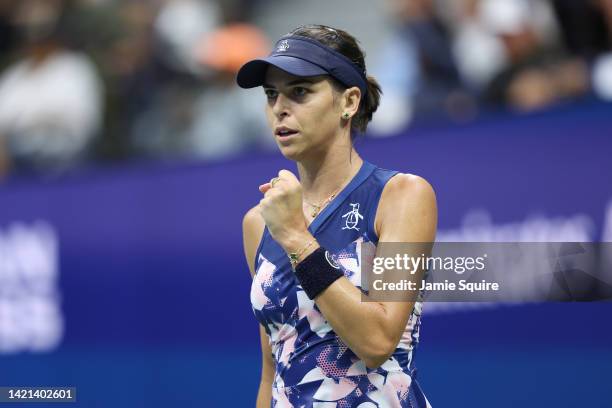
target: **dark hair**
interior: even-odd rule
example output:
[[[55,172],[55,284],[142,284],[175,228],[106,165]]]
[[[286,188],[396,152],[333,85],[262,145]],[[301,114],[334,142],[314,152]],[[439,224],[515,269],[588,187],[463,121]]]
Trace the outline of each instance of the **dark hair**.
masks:
[[[367,93],[365,98],[362,97],[357,113],[353,118],[351,123],[352,137],[354,137],[355,131],[361,133],[365,132],[368,124],[372,119],[373,114],[378,108],[382,91],[379,84],[374,77],[367,75],[365,64],[365,54],[361,49],[356,39],[344,30],[338,29],[323,25],[303,25],[291,31],[288,35],[298,35],[312,39],[342,54],[354,63],[365,74],[367,81]],[[348,88],[332,77],[332,81],[338,90],[343,90]]]

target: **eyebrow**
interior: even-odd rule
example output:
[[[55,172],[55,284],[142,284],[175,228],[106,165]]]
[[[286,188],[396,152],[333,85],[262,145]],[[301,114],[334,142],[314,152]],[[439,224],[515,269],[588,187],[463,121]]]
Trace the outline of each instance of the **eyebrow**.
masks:
[[[298,80],[294,80],[287,83],[286,86],[290,86],[300,84],[314,84],[314,81],[306,79],[296,79]],[[263,86],[265,88],[274,88],[274,86],[269,84],[264,83]]]

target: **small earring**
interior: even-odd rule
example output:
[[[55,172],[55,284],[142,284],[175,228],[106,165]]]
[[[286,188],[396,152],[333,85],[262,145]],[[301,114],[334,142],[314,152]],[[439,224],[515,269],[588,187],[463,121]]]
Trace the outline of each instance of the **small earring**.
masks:
[[[346,111],[343,115],[343,117],[346,121],[347,120],[350,118],[350,114],[347,112]]]

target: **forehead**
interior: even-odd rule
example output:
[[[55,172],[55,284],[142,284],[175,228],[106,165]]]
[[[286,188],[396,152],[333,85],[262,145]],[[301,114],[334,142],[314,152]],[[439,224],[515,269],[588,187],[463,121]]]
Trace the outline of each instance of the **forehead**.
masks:
[[[270,65],[266,72],[264,83],[263,87],[278,87],[289,86],[297,84],[318,84],[326,81],[326,76],[302,77],[293,75],[271,65]]]

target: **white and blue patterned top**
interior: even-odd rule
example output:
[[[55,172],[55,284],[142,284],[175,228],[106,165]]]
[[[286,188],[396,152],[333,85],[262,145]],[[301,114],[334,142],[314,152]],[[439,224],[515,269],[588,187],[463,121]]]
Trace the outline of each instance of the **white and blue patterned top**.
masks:
[[[415,378],[413,360],[419,336],[421,303],[416,302],[402,337],[395,351],[387,361],[376,369],[371,369],[337,336],[320,311],[314,301],[309,299],[295,276],[286,253],[271,236],[266,228],[256,254],[256,273],[252,283],[250,296],[254,313],[268,335],[276,368],[272,392],[272,407],[380,407],[430,407]],[[322,211],[309,226],[309,230],[321,245],[331,252],[347,278],[361,290],[361,249],[363,245],[375,245],[379,242],[374,229],[375,215],[384,186],[398,172],[379,168],[365,161],[359,171],[345,188]]]

